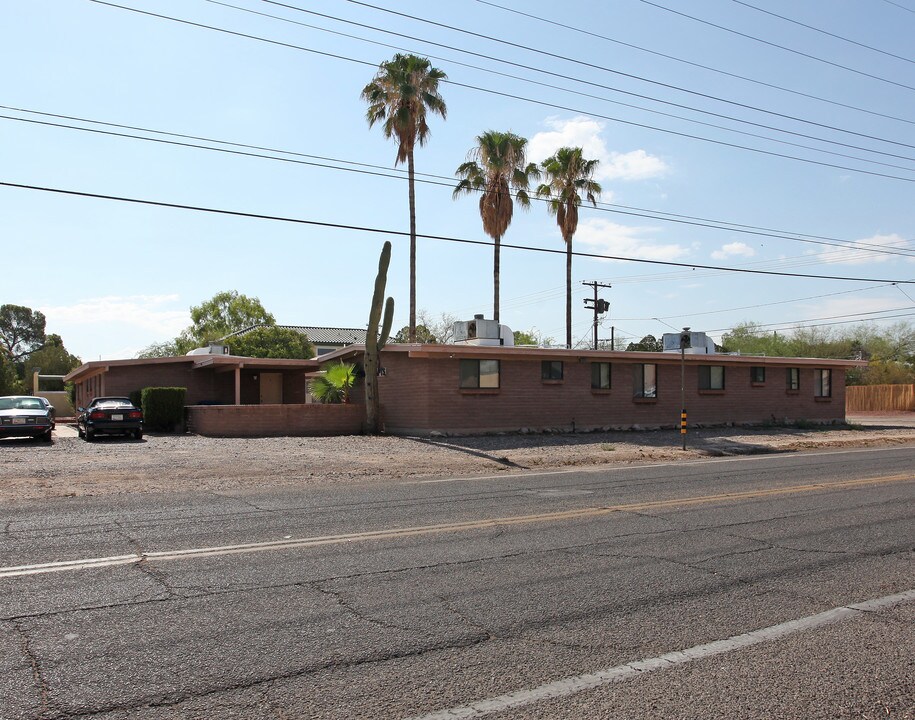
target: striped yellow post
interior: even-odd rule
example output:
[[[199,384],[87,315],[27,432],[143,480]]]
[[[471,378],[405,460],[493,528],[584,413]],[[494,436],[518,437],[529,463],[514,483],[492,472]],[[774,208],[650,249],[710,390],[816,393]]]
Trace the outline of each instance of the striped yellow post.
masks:
[[[686,448],[687,420],[687,413],[685,409],[681,411],[680,431],[683,441],[683,450],[687,449]]]

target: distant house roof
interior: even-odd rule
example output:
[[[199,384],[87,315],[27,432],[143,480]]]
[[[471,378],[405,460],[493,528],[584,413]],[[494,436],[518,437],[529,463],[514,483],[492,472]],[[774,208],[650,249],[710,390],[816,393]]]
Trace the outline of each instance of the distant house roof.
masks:
[[[366,341],[367,329],[285,325],[277,325],[276,327],[295,331],[305,334],[312,343],[318,345],[326,345],[345,346],[358,343],[363,345]],[[242,336],[260,326],[254,325],[226,336],[223,340],[229,340],[233,337]]]

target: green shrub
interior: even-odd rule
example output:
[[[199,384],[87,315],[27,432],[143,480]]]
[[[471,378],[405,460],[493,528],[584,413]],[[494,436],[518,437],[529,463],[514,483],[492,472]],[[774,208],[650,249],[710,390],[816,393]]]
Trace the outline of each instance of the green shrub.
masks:
[[[141,401],[145,427],[152,430],[172,432],[183,424],[186,388],[176,387],[148,387],[141,390]]]
[[[136,407],[141,408],[142,406],[142,390],[135,390],[128,393],[128,397],[130,400]]]

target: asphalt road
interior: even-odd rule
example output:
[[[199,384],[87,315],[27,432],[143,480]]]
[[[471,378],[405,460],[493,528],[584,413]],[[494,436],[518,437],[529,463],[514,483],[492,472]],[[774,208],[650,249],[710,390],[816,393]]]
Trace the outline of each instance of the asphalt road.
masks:
[[[228,494],[126,495],[23,502],[0,508],[0,718],[246,718],[747,718],[914,718],[915,698],[915,447],[724,459],[594,470]]]

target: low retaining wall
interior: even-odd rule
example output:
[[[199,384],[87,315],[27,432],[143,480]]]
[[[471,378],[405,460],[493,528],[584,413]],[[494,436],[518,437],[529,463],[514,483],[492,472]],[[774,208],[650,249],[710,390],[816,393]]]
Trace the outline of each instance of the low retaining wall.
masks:
[[[281,405],[201,406],[187,406],[186,410],[188,431],[200,435],[218,437],[319,436],[352,435],[361,433],[365,406],[349,404],[285,404]]]

